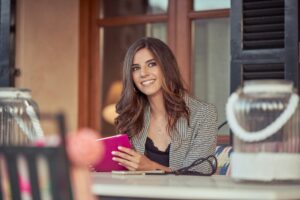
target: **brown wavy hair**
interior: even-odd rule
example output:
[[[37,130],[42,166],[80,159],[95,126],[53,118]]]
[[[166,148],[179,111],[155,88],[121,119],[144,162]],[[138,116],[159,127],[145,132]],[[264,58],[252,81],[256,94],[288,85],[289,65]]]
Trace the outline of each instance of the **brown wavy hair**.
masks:
[[[167,129],[170,134],[175,128],[175,124],[180,117],[185,117],[189,124],[189,110],[184,100],[184,96],[186,92],[176,59],[169,47],[165,43],[158,39],[149,37],[143,37],[134,42],[129,48],[125,56],[123,67],[123,88],[120,99],[116,106],[117,113],[119,114],[115,121],[116,128],[119,133],[126,133],[130,136],[138,134],[142,129],[144,125],[144,110],[148,103],[147,96],[138,90],[133,81],[132,70],[133,59],[136,53],[141,49],[146,48],[153,54],[154,58],[161,68],[164,79],[162,85],[162,90],[164,103],[168,117],[168,122]]]

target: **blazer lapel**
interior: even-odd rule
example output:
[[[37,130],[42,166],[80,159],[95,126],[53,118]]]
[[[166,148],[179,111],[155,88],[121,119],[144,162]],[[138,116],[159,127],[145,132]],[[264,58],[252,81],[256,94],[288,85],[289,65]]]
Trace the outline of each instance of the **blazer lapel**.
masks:
[[[172,146],[173,144],[176,149],[179,145],[180,147],[180,141],[186,139],[188,136],[188,124],[186,119],[182,117],[180,118],[179,118],[175,125],[176,129],[172,134],[171,136]],[[187,96],[184,96],[185,102],[188,107],[189,105],[189,101]]]
[[[169,163],[171,169],[178,169],[182,167],[183,163],[183,158],[185,158],[186,152],[188,148],[189,143],[188,132],[188,124],[186,119],[182,117],[180,118],[179,118],[175,125],[176,129],[172,132],[171,137],[170,160]],[[186,95],[184,98],[187,105],[188,107],[189,103],[188,98]],[[184,148],[179,148],[183,145]]]

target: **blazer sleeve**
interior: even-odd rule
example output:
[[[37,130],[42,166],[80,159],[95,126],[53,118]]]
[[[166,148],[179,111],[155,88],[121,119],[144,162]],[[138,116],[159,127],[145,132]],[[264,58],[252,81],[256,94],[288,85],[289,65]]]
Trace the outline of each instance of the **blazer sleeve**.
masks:
[[[211,104],[206,104],[203,109],[199,109],[195,118],[190,121],[196,120],[193,132],[193,136],[191,139],[189,150],[186,157],[184,164],[185,167],[190,165],[196,160],[200,158],[204,158],[210,155],[214,155],[215,150],[216,146],[217,130],[217,111],[215,106]],[[210,165],[206,162],[192,169],[193,170],[205,173],[210,173],[211,169]]]

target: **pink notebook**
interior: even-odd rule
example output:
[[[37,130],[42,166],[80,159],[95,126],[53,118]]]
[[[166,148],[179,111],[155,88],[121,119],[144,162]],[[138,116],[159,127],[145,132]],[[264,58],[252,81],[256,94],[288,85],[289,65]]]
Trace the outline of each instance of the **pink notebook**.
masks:
[[[105,151],[103,157],[96,162],[93,167],[94,167],[95,171],[100,172],[109,172],[113,170],[126,170],[126,168],[120,165],[115,161],[112,160],[113,155],[111,153],[112,151],[116,151],[118,150],[117,147],[119,146],[123,146],[129,148],[131,148],[131,145],[128,136],[129,135],[123,134],[113,136],[99,139],[96,141],[102,142],[104,146]]]

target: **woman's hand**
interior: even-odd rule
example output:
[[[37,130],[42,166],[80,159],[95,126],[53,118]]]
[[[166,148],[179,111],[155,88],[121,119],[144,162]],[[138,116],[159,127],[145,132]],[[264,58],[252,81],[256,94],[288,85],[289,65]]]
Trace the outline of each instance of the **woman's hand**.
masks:
[[[151,170],[153,170],[160,169],[166,171],[170,171],[170,169],[151,160],[144,155],[129,148],[119,146],[118,149],[120,151],[113,151],[112,154],[114,155],[113,160],[117,162],[126,168],[131,171]]]
[[[118,149],[120,151],[113,151],[112,154],[116,157],[113,157],[113,160],[117,162],[126,168],[131,171],[142,170],[154,170],[154,162],[147,158],[146,156],[139,153],[129,148],[119,146]]]

